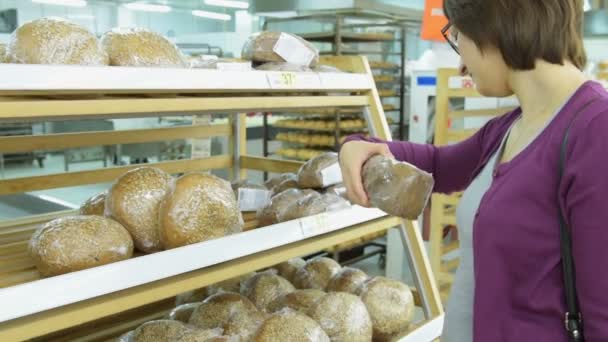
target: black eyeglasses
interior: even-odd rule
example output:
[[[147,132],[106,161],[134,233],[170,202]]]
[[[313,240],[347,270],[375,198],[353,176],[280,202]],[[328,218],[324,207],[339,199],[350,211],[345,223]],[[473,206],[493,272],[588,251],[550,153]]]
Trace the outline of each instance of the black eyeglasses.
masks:
[[[459,54],[459,52],[457,40],[457,34],[455,38],[450,32],[450,30],[452,26],[452,24],[448,22],[448,23],[441,31],[441,32],[443,36],[451,47],[452,47],[457,54]]]

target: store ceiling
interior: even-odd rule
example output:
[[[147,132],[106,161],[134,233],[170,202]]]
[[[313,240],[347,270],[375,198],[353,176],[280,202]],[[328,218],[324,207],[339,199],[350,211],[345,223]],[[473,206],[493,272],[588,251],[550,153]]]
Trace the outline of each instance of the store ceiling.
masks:
[[[205,0],[168,0],[146,1],[122,0],[105,0],[96,2],[100,2],[109,3],[114,3],[118,5],[135,2],[141,2],[153,4],[157,4],[168,5],[174,8],[179,9],[190,9],[188,10],[197,9],[208,9],[213,8],[220,9],[231,9],[229,8],[205,5]],[[237,0],[243,2],[250,2],[247,0]]]

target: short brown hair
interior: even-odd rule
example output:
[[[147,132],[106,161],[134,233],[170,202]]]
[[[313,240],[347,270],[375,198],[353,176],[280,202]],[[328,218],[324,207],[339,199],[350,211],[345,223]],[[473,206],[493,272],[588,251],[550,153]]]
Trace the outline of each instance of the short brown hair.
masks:
[[[530,70],[534,68],[536,59],[542,59],[550,63],[559,64],[569,61],[582,70],[586,63],[586,56],[583,45],[583,0],[444,0],[444,12],[454,26],[461,32],[473,40],[481,50],[490,46],[496,47],[501,53],[507,65],[516,70]]]

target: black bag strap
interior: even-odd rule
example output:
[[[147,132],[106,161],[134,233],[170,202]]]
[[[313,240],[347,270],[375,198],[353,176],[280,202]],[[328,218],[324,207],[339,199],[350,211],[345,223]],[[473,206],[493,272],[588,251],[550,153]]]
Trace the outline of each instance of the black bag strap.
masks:
[[[559,190],[558,193],[559,220],[560,232],[560,240],[565,292],[566,296],[567,311],[565,314],[565,327],[571,342],[584,342],[583,325],[583,318],[580,311],[576,287],[575,267],[572,252],[572,247],[571,230],[559,203]],[[597,99],[595,97],[587,102],[575,115],[569,124],[565,133],[561,146],[559,169],[559,185],[561,183],[566,164],[567,151],[570,129],[575,119]]]

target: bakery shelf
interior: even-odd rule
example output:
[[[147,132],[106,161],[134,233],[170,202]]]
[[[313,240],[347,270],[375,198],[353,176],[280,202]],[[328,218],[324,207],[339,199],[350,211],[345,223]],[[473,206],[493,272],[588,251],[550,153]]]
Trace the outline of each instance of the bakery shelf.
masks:
[[[394,41],[395,37],[393,33],[387,32],[364,32],[360,33],[354,32],[345,32],[343,31],[339,33],[342,41],[346,43],[353,42],[353,43],[357,42],[362,43],[367,42]],[[333,43],[336,38],[336,32],[321,32],[317,33],[311,33],[297,34],[305,39],[310,41],[321,42],[326,42]]]
[[[279,128],[288,129],[303,130],[307,131],[330,132],[335,132],[337,128],[316,128],[304,127],[300,125],[290,125],[282,124],[276,125],[275,123],[275,127]],[[348,127],[350,128],[342,127],[341,126],[340,131],[347,132],[362,132],[367,130],[367,126],[360,126],[356,127]]]
[[[369,62],[371,69],[376,69],[380,70],[385,69],[398,69],[401,67],[397,64],[383,61],[370,60]]]

